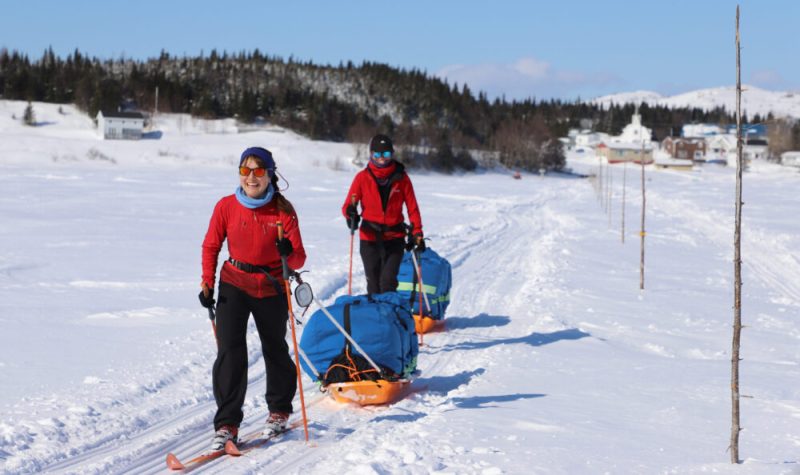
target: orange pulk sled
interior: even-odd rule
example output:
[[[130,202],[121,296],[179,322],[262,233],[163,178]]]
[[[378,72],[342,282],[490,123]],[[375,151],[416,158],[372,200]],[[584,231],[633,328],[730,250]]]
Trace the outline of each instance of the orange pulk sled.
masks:
[[[320,357],[320,345],[312,338],[306,349],[313,358],[308,357],[302,347],[307,342],[301,342],[300,353],[307,367],[328,394],[337,402],[364,405],[378,405],[394,403],[409,394],[412,388],[411,380],[401,375],[410,374],[416,363],[417,345],[410,313],[398,296],[394,296],[394,304],[374,301],[370,296],[347,297],[355,308],[352,328],[350,317],[350,304],[345,304],[346,310],[341,322],[314,295],[308,283],[302,283],[295,288],[295,298],[299,307],[308,307],[314,302],[330,323],[321,325],[326,319],[317,311],[307,323],[304,335],[318,332],[317,328],[325,328],[325,341],[336,340],[336,334],[345,338],[345,349],[333,357]],[[398,344],[393,337],[387,338],[386,345],[404,348],[408,357],[403,369],[378,365],[352,334],[357,325],[360,337],[364,335],[364,331],[377,324],[390,324],[405,329],[393,335],[399,340],[408,339]],[[396,318],[367,310],[373,308],[402,308],[404,318]],[[328,368],[324,373],[317,370],[311,359],[317,360],[317,366],[323,365]],[[332,371],[338,371],[342,378],[329,377]],[[385,296],[376,298],[392,300],[392,296]],[[343,308],[340,304],[329,308]]]

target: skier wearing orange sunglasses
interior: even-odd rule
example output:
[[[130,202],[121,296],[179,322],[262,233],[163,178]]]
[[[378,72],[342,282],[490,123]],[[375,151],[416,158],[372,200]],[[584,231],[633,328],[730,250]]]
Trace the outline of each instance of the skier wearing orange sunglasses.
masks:
[[[290,268],[297,270],[304,265],[306,258],[296,214],[291,204],[277,189],[276,165],[270,151],[260,147],[250,147],[242,153],[239,166],[239,186],[234,194],[222,198],[214,209],[202,247],[202,290],[199,295],[200,302],[213,315],[216,302],[215,329],[218,351],[212,374],[214,394],[218,408],[214,420],[215,435],[211,450],[221,450],[229,439],[237,443],[238,428],[243,418],[242,406],[245,400],[248,362],[246,336],[248,318],[252,314],[258,331],[267,370],[266,401],[270,412],[265,432],[271,433],[284,431],[296,390],[295,367],[290,356],[285,338],[287,328],[288,308],[280,258],[285,257]],[[223,263],[220,273],[218,299],[214,299],[215,277],[219,253],[225,240],[230,258]],[[279,240],[277,222],[283,223],[284,236]]]

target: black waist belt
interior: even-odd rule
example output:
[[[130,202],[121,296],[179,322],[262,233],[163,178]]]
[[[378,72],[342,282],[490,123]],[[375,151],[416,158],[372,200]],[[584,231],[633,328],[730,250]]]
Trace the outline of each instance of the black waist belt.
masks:
[[[280,268],[271,268],[267,266],[259,266],[235,260],[229,257],[228,262],[238,269],[248,273],[263,273],[270,280],[277,295],[284,293],[278,281],[270,272]]]
[[[271,268],[267,266],[258,266],[236,260],[229,257],[228,262],[238,269],[248,273],[264,273],[268,274],[272,271],[279,269],[280,268]]]
[[[395,225],[390,226],[383,224],[371,221],[363,220],[362,223],[361,228],[382,234],[388,232],[395,232],[406,233],[406,224],[402,222]]]
[[[386,250],[383,244],[384,239],[383,237],[384,233],[391,232],[399,232],[405,234],[408,226],[403,222],[391,226],[371,221],[363,220],[362,223],[361,228],[375,232],[376,241],[379,245],[379,253],[381,260],[381,268],[385,264],[386,258]]]

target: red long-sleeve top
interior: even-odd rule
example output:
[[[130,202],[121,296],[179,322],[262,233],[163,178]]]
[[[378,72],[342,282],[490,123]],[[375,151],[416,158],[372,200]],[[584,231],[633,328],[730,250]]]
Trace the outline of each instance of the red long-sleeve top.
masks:
[[[405,222],[402,209],[405,204],[409,220],[413,227],[413,234],[422,236],[422,224],[420,212],[412,184],[402,165],[398,163],[396,170],[389,179],[390,187],[388,199],[384,209],[378,185],[375,178],[371,175],[368,168],[363,169],[355,176],[342,207],[342,213],[347,219],[347,209],[354,201],[361,204],[362,211],[361,216],[363,220],[390,227]],[[359,235],[361,240],[376,241],[376,233],[362,224]],[[396,239],[405,237],[403,232],[395,231],[388,231],[383,234],[383,239]]]
[[[282,276],[281,259],[276,246],[277,234],[277,222],[281,221],[285,237],[292,241],[293,251],[286,260],[289,267],[296,270],[304,265],[306,258],[296,214],[288,214],[278,209],[274,199],[266,205],[253,209],[249,209],[240,204],[234,194],[221,199],[215,206],[202,247],[202,280],[209,288],[213,289],[218,258],[223,242],[227,240],[228,253],[232,259],[252,265],[269,267],[270,273],[277,281],[281,290],[285,287]],[[263,272],[247,273],[235,267],[226,261],[220,272],[220,280],[238,287],[253,297],[260,298],[277,295],[275,285]]]

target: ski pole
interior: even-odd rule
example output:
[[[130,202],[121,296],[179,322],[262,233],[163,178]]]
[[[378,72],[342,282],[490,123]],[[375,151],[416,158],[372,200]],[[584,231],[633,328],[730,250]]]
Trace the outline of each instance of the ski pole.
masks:
[[[290,274],[286,256],[281,256],[283,275],[288,308],[288,315],[291,322],[291,327],[292,339],[294,348],[296,369],[301,405],[305,438],[307,443],[309,439],[306,413],[299,357],[299,350],[297,342],[295,326],[295,319],[292,307],[290,281]],[[283,239],[283,228],[282,224],[279,220],[276,224],[277,226],[278,240]]]
[[[355,231],[352,220],[350,222],[350,232],[351,236],[350,241],[350,248],[349,267],[348,290],[348,295],[352,295],[352,277],[353,257],[354,237]],[[357,198],[354,193],[351,197],[351,205],[355,208]]]
[[[412,261],[418,276],[421,297],[420,302],[420,312],[422,315],[422,297],[424,297],[426,307],[429,313],[432,313],[428,297],[426,292],[424,292],[424,284],[422,278],[421,268],[416,257],[417,251],[412,251]]]
[[[310,359],[307,355],[302,349],[303,348],[298,347],[298,348],[300,355],[308,366],[312,369],[319,379],[321,379],[321,374],[316,368],[313,364]]]
[[[313,300],[334,325],[344,336],[379,374],[383,375],[383,371],[378,366],[361,347],[336,320],[330,313],[326,307],[314,295]]]
[[[215,320],[215,313],[213,305],[208,307],[208,313],[212,328],[213,333],[218,347],[219,345],[216,329]],[[208,296],[210,292],[209,288],[204,281],[201,285],[204,296]]]

